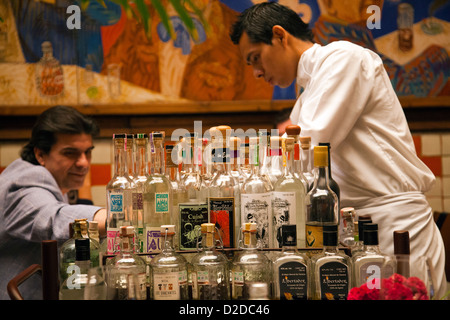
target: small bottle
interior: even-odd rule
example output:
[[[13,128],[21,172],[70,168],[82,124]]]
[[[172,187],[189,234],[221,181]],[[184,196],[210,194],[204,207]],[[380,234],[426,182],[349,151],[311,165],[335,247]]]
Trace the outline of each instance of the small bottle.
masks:
[[[288,224],[295,225],[297,229],[297,244],[301,247],[305,247],[305,224],[306,206],[305,202],[306,190],[304,184],[294,173],[294,159],[295,141],[291,136],[285,139],[285,153],[286,163],[283,174],[278,180],[274,186],[274,190],[272,194],[273,228],[273,247],[280,248],[282,239],[280,229],[283,224]]]
[[[272,193],[272,188],[267,179],[259,174],[259,160],[258,137],[250,137],[249,142],[249,161],[251,169],[250,175],[243,184],[240,191],[241,197],[241,223],[253,222],[257,224],[257,240],[260,241],[262,246],[266,248],[270,247],[273,241],[271,237],[272,223],[272,209],[271,205]]]
[[[63,70],[61,66],[59,61],[53,56],[53,50],[51,42],[46,41],[41,44],[43,55],[39,62],[36,65],[36,80],[37,88],[40,94],[45,97],[57,97],[63,94],[64,90],[64,81]]]
[[[339,220],[338,199],[336,194],[330,189],[328,178],[328,148],[325,146],[316,146],[314,149],[314,165],[317,171],[312,189],[308,193],[306,197],[306,247],[313,248],[320,248],[323,246],[322,237],[322,228],[326,225],[339,225]]]
[[[305,300],[310,298],[310,260],[305,254],[301,253],[297,250],[297,231],[295,225],[286,224],[281,226],[282,242],[282,251],[275,256],[273,260],[274,288],[274,298],[281,300]]]
[[[171,183],[165,174],[164,147],[164,135],[160,132],[152,132],[154,152],[152,164],[154,169],[149,178],[144,185],[144,246],[143,253],[158,253],[161,249],[160,231],[161,225],[173,224],[172,207],[173,188]]]
[[[410,278],[410,241],[409,232],[406,230],[395,230],[393,233],[394,249],[394,253],[396,260],[396,273],[400,274],[406,278]]]
[[[293,155],[293,171],[296,177],[301,180],[304,185],[305,189],[305,193],[308,191],[309,187],[307,180],[303,173],[302,168],[302,164],[300,148],[300,134],[301,130],[300,126],[296,125],[288,125],[285,129],[287,136],[294,139],[294,149],[292,153]]]
[[[175,225],[162,225],[160,230],[162,245],[162,251],[152,259],[150,263],[151,293],[152,300],[184,300],[188,299],[188,281],[187,276],[188,264],[185,258],[174,250]]]
[[[381,278],[389,277],[395,270],[395,261],[385,254],[380,251],[378,239],[378,224],[372,223],[366,223],[364,226],[364,247],[363,252],[352,258],[354,271],[354,286],[358,287],[366,283],[369,289],[380,289],[381,285]]]
[[[319,254],[311,257],[313,277],[315,278],[314,285],[315,299],[320,300],[346,300],[349,291],[351,287],[352,271],[351,258],[345,254],[340,252],[338,246],[338,229],[337,225],[325,225],[323,228],[323,251]]]
[[[300,137],[301,155],[302,171],[307,181],[308,188],[307,192],[311,189],[314,182],[313,162],[312,159],[313,159],[311,149],[311,137],[307,136],[302,136]]]
[[[201,237],[201,224],[208,222],[208,212],[207,197],[199,169],[199,159],[196,155],[195,148],[197,139],[195,135],[188,135],[185,140],[184,150],[185,156],[183,160],[183,164],[185,173],[182,180],[183,187],[185,191],[185,196],[183,200],[179,202],[178,206],[179,216],[179,246],[180,250],[196,250],[198,241]]]
[[[192,281],[192,298],[195,300],[226,300],[230,299],[229,282],[230,264],[228,259],[223,253],[216,251],[215,225],[211,223],[205,223],[201,225],[201,232],[202,236],[201,245],[198,253],[193,256],[191,260],[192,269],[191,273]]]
[[[115,244],[115,240],[121,226],[126,226],[131,224],[133,183],[130,179],[128,175],[126,160],[126,148],[127,134],[113,134],[114,158],[114,175],[106,186],[107,204],[106,202],[107,212],[107,254],[113,254]]]
[[[327,143],[319,142],[319,146],[327,146],[328,150],[328,175],[329,185],[332,191],[333,190],[334,191],[338,199],[338,208],[340,208],[340,189],[338,183],[332,178],[331,161],[331,147],[330,143],[326,142]]]
[[[239,183],[232,175],[230,169],[229,141],[227,138],[227,132],[231,128],[228,126],[217,126],[218,133],[214,142],[214,156],[213,161],[215,170],[214,177],[209,187],[209,195],[208,199],[209,211],[209,222],[214,223],[220,232],[224,247],[229,248],[235,248],[239,232],[239,225],[241,220],[240,209],[240,196]]]
[[[254,283],[266,283],[269,288],[271,288],[272,282],[272,269],[271,262],[263,252],[258,249],[256,238],[257,227],[256,223],[244,223],[242,226],[242,234],[243,238],[242,243],[241,250],[236,252],[232,261],[231,273],[232,279],[232,299],[237,300],[248,299],[249,294],[247,289]]]
[[[120,241],[119,245],[119,249],[116,255],[110,259],[107,260],[107,265],[109,268],[109,276],[111,277],[108,288],[108,300],[147,300],[147,284],[146,261],[136,253],[138,247],[135,237],[136,234],[133,226],[120,226],[119,237]]]
[[[90,243],[89,239],[84,238],[74,239],[76,257],[75,258],[75,263],[68,268],[69,277],[63,281],[60,288],[59,297],[60,300],[84,300],[84,290],[88,282],[88,270],[92,267],[90,259]]]
[[[354,208],[350,207],[348,207],[340,209],[341,216],[340,237],[340,242],[343,246],[352,247],[355,243],[354,235],[355,227],[354,220],[355,216],[355,212]]]

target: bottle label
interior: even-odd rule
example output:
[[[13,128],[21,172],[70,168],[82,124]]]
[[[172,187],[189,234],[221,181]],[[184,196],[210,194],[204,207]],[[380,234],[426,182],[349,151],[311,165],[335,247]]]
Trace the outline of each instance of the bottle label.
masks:
[[[185,203],[183,204],[179,204],[180,220],[180,250],[188,250],[197,249],[197,243],[201,236],[201,224],[208,222],[208,208],[206,203],[195,204]]]
[[[131,300],[145,300],[147,299],[146,282],[146,273],[139,273],[137,274],[129,274],[128,277],[128,299]]]
[[[109,197],[110,211],[111,213],[118,214],[120,218],[122,215],[123,217],[124,209],[124,204],[123,197],[124,197],[123,193],[115,193],[111,192]]]
[[[167,193],[155,193],[155,213],[160,214],[168,213],[169,211],[169,194]]]
[[[153,273],[153,284],[154,300],[180,300],[179,276],[179,272],[165,272],[163,273]]]
[[[307,293],[308,284],[307,281],[307,267],[303,263],[297,262],[287,262],[278,267],[279,278],[278,278],[280,293],[279,300],[305,300],[308,298]]]
[[[296,205],[295,192],[281,192],[274,191],[272,194],[272,208],[274,224],[273,228],[274,232],[274,247],[281,248],[282,243],[281,226],[285,224],[296,224]]]
[[[272,211],[271,201],[272,197],[271,193],[251,194],[247,194],[241,193],[241,223],[253,222],[257,224],[257,239],[260,239],[264,245],[264,247],[268,247],[271,243],[270,231]]]
[[[132,195],[132,206],[133,210],[143,210],[143,196],[142,192],[134,192]]]
[[[109,255],[114,254],[115,244],[116,238],[117,236],[117,242],[119,242],[119,228],[108,228],[107,231],[107,254]]]
[[[320,298],[323,300],[346,300],[348,295],[349,287],[349,277],[348,266],[342,263],[338,262],[329,262],[322,265],[319,269],[320,293]]]
[[[220,198],[209,198],[210,215],[209,217],[210,223],[214,223],[218,229],[223,243],[223,246],[227,248],[235,247],[234,240],[234,225],[235,205],[235,201],[234,197],[222,197]]]
[[[202,270],[198,270],[197,273],[196,280],[199,285],[204,285],[209,284],[209,272],[207,270],[203,271]]]
[[[233,274],[232,282],[233,286],[243,286],[244,284],[244,276],[243,271],[234,271]]]
[[[311,225],[306,224],[305,229],[306,227],[306,247],[315,248],[319,248],[323,247],[323,226]]]
[[[146,231],[145,233],[146,235],[144,243],[145,247],[145,252],[148,253],[159,253],[161,250],[161,237],[160,228],[158,227],[146,227]]]

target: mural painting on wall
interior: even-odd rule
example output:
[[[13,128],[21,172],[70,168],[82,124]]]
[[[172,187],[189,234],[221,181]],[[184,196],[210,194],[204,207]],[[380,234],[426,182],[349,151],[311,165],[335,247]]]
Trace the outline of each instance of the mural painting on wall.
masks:
[[[194,41],[172,7],[163,0],[177,36],[171,39],[153,8],[149,6],[151,16],[150,37],[146,36],[144,29],[135,19],[127,17],[123,9],[115,2],[106,0],[106,9],[97,1],[92,0],[87,10],[81,12],[81,29],[68,28],[68,6],[78,2],[62,0],[0,0],[0,105],[92,104],[168,102],[192,101],[294,99],[297,93],[294,84],[287,88],[271,87],[261,79],[253,80],[253,72],[240,55],[238,47],[231,43],[229,32],[237,14],[255,3],[262,2],[258,0],[193,0],[197,7],[201,9],[209,27],[205,29],[194,12],[190,12],[199,35]],[[295,10],[311,27],[317,43],[325,45],[333,41],[348,40],[377,52],[382,58],[396,92],[400,96],[425,97],[450,96],[450,1],[440,0],[277,0]]]

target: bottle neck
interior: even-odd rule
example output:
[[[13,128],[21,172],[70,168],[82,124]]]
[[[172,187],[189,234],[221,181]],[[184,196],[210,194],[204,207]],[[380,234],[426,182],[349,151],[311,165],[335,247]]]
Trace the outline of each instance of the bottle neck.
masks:
[[[289,177],[294,175],[294,152],[285,150],[285,158],[284,175],[285,177]]]
[[[314,187],[322,189],[330,188],[329,185],[329,179],[328,172],[328,168],[324,166],[319,166],[321,167],[316,167],[316,177],[314,181]]]
[[[153,165],[154,165],[154,174],[159,175],[164,175],[165,171],[164,158],[164,149],[162,140],[158,139],[156,140],[155,141],[155,149]]]
[[[202,246],[203,250],[213,250],[215,247],[215,242],[214,233],[203,233],[202,236]]]
[[[120,249],[119,253],[123,255],[129,255],[133,253],[134,253],[134,237],[122,236],[120,238]]]
[[[115,175],[118,176],[124,176],[126,171],[126,155],[124,145],[123,143],[116,143],[114,147],[114,152],[115,156],[114,157],[114,161]]]
[[[227,147],[223,146],[224,147],[219,147],[214,149],[213,163],[216,171],[219,172],[226,174],[230,174],[230,157],[229,150]]]
[[[258,144],[250,144],[249,147],[249,162],[252,176],[253,175],[257,175],[259,174],[260,166],[259,155],[260,157],[259,146]]]
[[[136,171],[138,176],[144,176],[148,175],[148,162],[147,151],[147,147],[138,144],[136,150]]]
[[[173,243],[174,239],[174,235],[173,234],[169,234],[161,233],[162,248],[162,252],[166,253],[175,251],[174,250],[174,246]]]
[[[256,249],[257,247],[257,243],[256,232],[244,232],[243,235],[243,248],[246,249]]]

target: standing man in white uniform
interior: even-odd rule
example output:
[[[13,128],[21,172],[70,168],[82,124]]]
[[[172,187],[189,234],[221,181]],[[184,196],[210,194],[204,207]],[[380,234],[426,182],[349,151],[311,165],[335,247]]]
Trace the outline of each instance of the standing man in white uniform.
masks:
[[[411,134],[403,111],[379,56],[374,52],[346,41],[336,41],[324,47],[314,43],[311,31],[295,12],[277,3],[261,3],[251,7],[242,13],[233,27],[231,38],[239,47],[248,64],[252,66],[256,77],[262,77],[272,85],[287,87],[295,80],[303,91],[298,98],[290,116],[291,122],[300,126],[304,136],[311,136],[313,146],[323,142],[330,142],[332,149],[333,178],[339,183],[341,207],[351,206],[355,208],[358,215],[369,215],[379,227],[380,249],[387,254],[393,254],[393,230],[409,230],[412,255],[430,257],[435,273],[435,296],[440,297],[446,292],[445,253],[442,238],[433,218],[432,210],[423,194],[434,185],[435,177],[426,165],[417,157]]]

